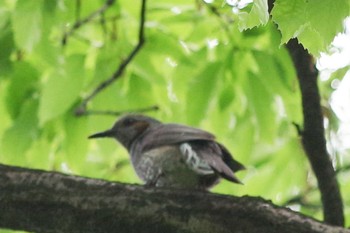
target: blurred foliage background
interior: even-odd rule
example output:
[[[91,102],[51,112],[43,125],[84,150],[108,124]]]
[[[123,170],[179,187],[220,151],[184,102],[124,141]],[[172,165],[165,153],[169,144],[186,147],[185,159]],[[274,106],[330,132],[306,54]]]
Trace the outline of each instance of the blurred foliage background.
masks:
[[[87,110],[129,112],[155,106],[159,109],[145,113],[166,122],[176,122],[198,127],[215,133],[219,141],[226,145],[234,155],[236,159],[246,165],[248,170],[238,173],[245,185],[235,185],[224,181],[212,191],[233,195],[245,195],[260,196],[317,218],[321,218],[321,205],[316,183],[301,145],[294,123],[302,126],[302,113],[299,89],[293,64],[283,43],[295,36],[318,59],[342,50],[331,43],[337,34],[345,31],[343,21],[350,13],[348,0],[330,1],[303,0],[277,1],[270,16],[266,0],[247,1],[219,0],[153,0],[147,2],[145,29],[146,42],[134,59],[129,63],[122,77],[87,103]],[[112,140],[87,141],[87,135],[112,127],[116,116],[92,114],[77,117],[74,112],[81,103],[100,83],[109,78],[138,42],[141,1],[117,0],[103,11],[98,11],[107,1],[99,0],[2,0],[0,7],[0,163],[41,169],[129,183],[140,183],[128,161],[127,152]],[[346,208],[347,226],[350,220],[350,180],[350,134],[340,134],[344,129],[344,124],[335,113],[332,103],[333,91],[350,84],[344,77],[349,69],[349,61],[323,72],[320,85],[329,150],[336,168]],[[77,22],[83,23],[76,29],[72,26]],[[340,98],[350,100],[349,95]],[[95,11],[94,17],[88,17]]]

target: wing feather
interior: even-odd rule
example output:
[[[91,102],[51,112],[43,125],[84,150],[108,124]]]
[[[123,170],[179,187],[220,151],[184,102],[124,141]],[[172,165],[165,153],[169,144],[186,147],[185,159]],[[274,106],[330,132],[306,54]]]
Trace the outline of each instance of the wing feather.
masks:
[[[162,124],[151,128],[144,136],[142,142],[142,146],[144,150],[148,150],[154,148],[165,145],[177,144],[190,141],[197,140],[214,141],[216,137],[212,134],[203,130],[182,125],[176,124]]]
[[[146,131],[142,139],[142,142],[139,148],[142,151],[146,151],[158,147],[166,145],[178,144],[180,145],[184,143],[190,145],[195,153],[201,161],[198,161],[197,167],[193,169],[202,174],[210,174],[211,169],[224,178],[237,183],[241,183],[235,175],[235,172],[244,169],[244,166],[232,158],[232,156],[228,150],[222,145],[216,142],[214,135],[206,131],[199,129],[177,124],[163,124],[152,127],[150,130]]]
[[[192,147],[203,162],[209,165],[213,170],[219,174],[224,178],[236,183],[241,183],[237,177],[235,176],[235,172],[244,168],[245,167],[238,162],[234,160],[229,152],[223,150],[224,147],[216,142],[208,142],[204,143],[199,141],[194,142],[190,143]]]

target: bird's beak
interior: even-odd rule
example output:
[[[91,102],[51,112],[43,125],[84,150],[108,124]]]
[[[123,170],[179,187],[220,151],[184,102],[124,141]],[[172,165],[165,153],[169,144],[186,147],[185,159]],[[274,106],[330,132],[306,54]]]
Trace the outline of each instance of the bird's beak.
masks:
[[[105,130],[107,131],[97,133],[89,136],[88,139],[98,138],[105,137],[113,137],[114,133],[114,131],[112,130]]]

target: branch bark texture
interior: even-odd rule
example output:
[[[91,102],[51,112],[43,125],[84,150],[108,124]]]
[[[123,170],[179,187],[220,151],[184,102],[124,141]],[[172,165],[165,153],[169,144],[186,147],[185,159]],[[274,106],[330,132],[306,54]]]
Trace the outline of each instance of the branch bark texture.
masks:
[[[151,188],[135,185],[126,185],[99,180],[61,174],[54,172],[47,172],[0,165],[0,228],[5,228],[38,232],[54,233],[63,232],[82,232],[87,233],[112,232],[145,233],[150,232],[189,233],[193,232],[212,233],[222,232],[269,233],[279,232],[290,233],[350,233],[350,230],[324,224],[285,208],[278,207],[260,198],[246,196],[241,198],[203,192],[157,188]]]
[[[298,128],[298,130],[302,137],[302,143],[307,156],[317,180],[322,202],[324,219],[325,222],[333,225],[344,226],[344,218],[343,203],[338,182],[337,183],[336,174],[326,148],[326,142],[324,134],[324,125],[319,92],[317,81],[318,73],[313,58],[296,39],[292,39],[287,44],[287,48],[291,56],[297,73],[297,77],[302,97],[302,103],[304,127],[302,130]],[[268,11],[271,13],[275,0],[268,0]]]
[[[340,226],[344,225],[343,205],[339,186],[337,182],[336,175],[326,148],[326,142],[324,134],[324,127],[323,118],[320,101],[320,97],[317,82],[317,78],[318,74],[312,56],[298,43],[297,39],[293,39],[286,45],[289,51],[293,60],[297,72],[297,76],[302,97],[302,101],[304,128],[301,132],[302,139],[302,143],[318,182],[318,186],[320,190],[323,208],[324,219],[327,223]]]

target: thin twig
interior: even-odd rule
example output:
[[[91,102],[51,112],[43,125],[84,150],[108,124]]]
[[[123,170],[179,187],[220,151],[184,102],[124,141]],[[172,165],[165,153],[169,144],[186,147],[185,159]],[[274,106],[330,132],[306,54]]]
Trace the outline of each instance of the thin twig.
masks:
[[[147,107],[143,108],[137,109],[132,109],[121,111],[111,111],[93,110],[86,110],[84,113],[84,115],[102,115],[119,116],[128,113],[142,113],[151,111],[155,111],[159,110],[159,107],[156,105]]]
[[[80,20],[77,20],[74,24],[69,31],[65,32],[65,33],[62,39],[62,42],[61,42],[63,46],[66,45],[68,38],[68,37],[74,33],[74,31],[81,27],[83,25],[91,21],[96,17],[104,13],[115,1],[116,0],[106,0],[106,2],[103,6],[86,17]]]
[[[88,96],[83,100],[81,105],[76,109],[76,114],[79,115],[84,115],[86,111],[86,106],[88,102],[92,99],[99,93],[107,87],[111,85],[116,80],[121,77],[125,69],[139,51],[143,45],[145,41],[144,29],[145,21],[146,4],[146,0],[142,0],[141,10],[140,17],[140,22],[138,38],[138,43],[130,53],[126,59],[119,65],[118,69],[114,72],[110,78],[104,81]]]
[[[81,7],[81,0],[76,0],[76,12],[75,13],[76,21],[80,21],[80,17]]]
[[[230,33],[229,24],[230,24],[234,21],[232,19],[232,22],[225,22],[225,21],[221,15],[219,11],[216,7],[209,3],[204,3],[204,5],[208,8],[211,13],[215,15],[218,21],[229,38],[232,40],[232,37]]]
[[[313,185],[309,184],[308,184],[306,188],[297,195],[294,196],[289,199],[285,200],[284,203],[280,204],[283,206],[289,206],[295,204],[301,205],[305,208],[307,208],[311,210],[320,210],[322,207],[322,205],[318,203],[317,204],[313,203],[310,201],[308,201],[308,195],[309,197],[311,193],[317,191],[317,187]]]
[[[298,123],[294,122],[291,123],[295,126],[295,127],[297,131],[298,135],[298,136],[302,136],[303,132],[303,131],[301,127]]]

